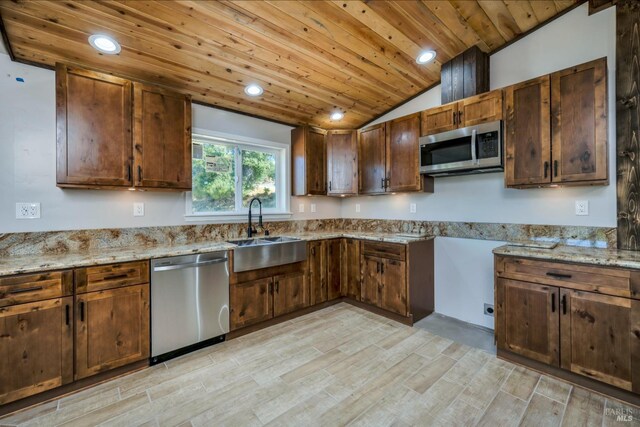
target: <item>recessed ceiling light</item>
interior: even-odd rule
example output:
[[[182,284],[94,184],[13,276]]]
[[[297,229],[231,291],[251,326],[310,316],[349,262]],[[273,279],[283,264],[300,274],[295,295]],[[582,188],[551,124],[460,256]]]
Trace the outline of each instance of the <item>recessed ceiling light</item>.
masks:
[[[257,84],[250,84],[246,86],[244,90],[247,95],[252,96],[257,96],[262,95],[263,91],[262,87]]]
[[[433,60],[436,56],[436,52],[432,50],[427,50],[429,51],[424,51],[420,53],[416,59],[417,64],[425,64]]]
[[[89,37],[89,42],[91,46],[102,53],[109,54],[117,54],[121,52],[121,47],[117,41],[110,36],[98,34],[94,34]]]
[[[344,116],[344,115],[342,112],[338,111],[335,112],[334,112],[330,115],[330,119],[333,121],[337,121],[341,120]]]

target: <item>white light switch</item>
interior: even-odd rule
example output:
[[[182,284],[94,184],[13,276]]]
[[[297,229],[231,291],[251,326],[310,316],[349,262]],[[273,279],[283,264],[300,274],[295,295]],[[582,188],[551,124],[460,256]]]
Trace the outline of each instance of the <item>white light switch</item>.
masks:
[[[582,216],[590,215],[589,214],[589,204],[588,200],[578,200],[580,201],[575,201],[575,215]]]
[[[299,206],[299,213],[304,213],[305,211],[305,207],[304,203],[300,203]]]
[[[415,213],[417,212],[417,208],[416,203],[410,203],[410,213]]]
[[[16,219],[40,219],[40,203],[16,203]]]
[[[144,216],[144,203],[134,203],[133,206],[133,216]]]
[[[355,209],[356,213],[360,213],[361,211],[361,205],[358,203],[355,204]]]
[[[316,205],[315,203],[311,203],[310,207],[310,211],[313,213],[317,212],[316,211]]]

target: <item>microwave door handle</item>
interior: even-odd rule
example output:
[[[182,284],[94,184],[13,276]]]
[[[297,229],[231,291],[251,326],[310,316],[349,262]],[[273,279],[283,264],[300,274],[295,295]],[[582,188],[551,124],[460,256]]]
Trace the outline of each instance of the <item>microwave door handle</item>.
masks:
[[[473,128],[472,132],[471,145],[471,153],[472,161],[474,164],[478,164],[480,162],[477,160],[476,149],[477,145],[476,140],[477,134],[477,130]]]

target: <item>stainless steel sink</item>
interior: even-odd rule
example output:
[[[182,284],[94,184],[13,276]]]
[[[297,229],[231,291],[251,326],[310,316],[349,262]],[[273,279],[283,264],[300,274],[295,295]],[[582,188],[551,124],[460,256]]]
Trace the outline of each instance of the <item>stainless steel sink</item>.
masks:
[[[240,272],[293,263],[303,261],[307,259],[307,255],[306,242],[299,239],[287,237],[262,237],[264,238],[233,240],[227,241],[238,246],[234,248],[233,265],[234,272]]]

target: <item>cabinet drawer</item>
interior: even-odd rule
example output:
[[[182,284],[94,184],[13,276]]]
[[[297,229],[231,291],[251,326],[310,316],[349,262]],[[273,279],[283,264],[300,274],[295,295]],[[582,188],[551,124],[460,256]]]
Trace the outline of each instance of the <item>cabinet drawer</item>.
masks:
[[[37,274],[19,275],[0,278],[0,307],[61,297],[72,293],[73,273],[70,269],[65,271],[57,271]]]
[[[403,261],[405,260],[406,250],[406,246],[402,244],[381,242],[373,242],[365,241],[363,244],[363,251],[364,255],[375,256],[388,259],[393,259]]]
[[[537,283],[553,285],[572,289],[624,297],[636,297],[632,291],[633,283],[638,281],[637,274],[628,270],[575,264],[569,264],[518,258],[505,258],[497,263],[497,276]]]
[[[140,262],[134,262],[104,265],[93,267],[81,268],[76,270],[75,284],[77,293],[82,293],[116,288],[125,286],[149,283],[149,266],[148,261],[142,261]]]

